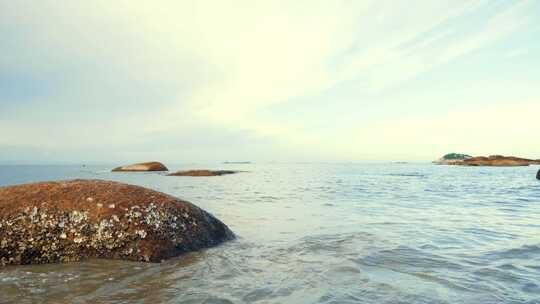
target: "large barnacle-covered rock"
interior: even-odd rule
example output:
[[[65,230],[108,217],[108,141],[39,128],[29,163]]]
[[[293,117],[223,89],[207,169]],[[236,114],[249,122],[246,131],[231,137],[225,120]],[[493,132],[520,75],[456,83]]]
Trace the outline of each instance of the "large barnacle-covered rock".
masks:
[[[15,264],[34,264],[58,262],[75,261],[90,257],[156,262],[191,251],[209,247],[234,238],[233,234],[226,225],[207,212],[190,203],[166,194],[141,187],[109,181],[95,180],[72,180],[66,181],[34,183],[0,188],[0,265]]]

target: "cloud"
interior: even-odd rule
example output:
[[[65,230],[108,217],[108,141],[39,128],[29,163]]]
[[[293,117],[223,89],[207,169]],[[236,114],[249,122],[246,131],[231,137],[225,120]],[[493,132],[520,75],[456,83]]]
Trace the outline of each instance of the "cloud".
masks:
[[[525,48],[521,48],[523,49],[515,49],[510,51],[505,55],[509,58],[512,58],[517,57],[524,56],[530,53],[530,50]]]
[[[354,159],[360,155],[366,160],[378,160],[383,159],[416,161],[434,159],[451,151],[476,155],[488,155],[493,154],[514,155],[533,158],[538,158],[539,143],[530,136],[540,131],[535,117],[540,109],[540,104],[536,99],[517,103],[495,103],[488,105],[457,108],[447,112],[434,115],[419,114],[414,116],[388,120],[382,120],[370,124],[369,128],[359,127],[339,130],[340,136],[328,136],[319,138],[328,147],[340,151],[347,151],[341,155],[342,160]],[[377,149],[366,149],[366,145],[358,145],[356,140],[376,146]],[[350,138],[348,142],[343,138]]]
[[[513,6],[503,7],[496,11],[484,14],[489,5],[482,1],[472,1],[470,2],[461,2],[452,9],[441,7],[439,12],[431,10],[427,11],[428,15],[423,18],[415,19],[410,27],[410,23],[398,28],[397,33],[384,40],[380,44],[370,45],[363,50],[353,51],[341,65],[345,67],[341,72],[343,78],[358,77],[363,82],[365,87],[374,90],[383,90],[391,86],[401,83],[433,68],[447,63],[459,57],[483,48],[510,35],[520,29],[534,22],[534,17],[528,13],[536,4],[531,1],[516,2]],[[389,16],[393,20],[399,20],[399,16]],[[391,10],[399,14],[402,10]]]
[[[86,151],[102,156],[99,151],[123,151],[134,157],[159,154],[167,157],[189,150],[205,151],[229,143],[237,143],[227,151],[269,158],[275,154],[283,158],[303,157],[302,148],[309,147],[317,159],[353,157],[349,152],[321,147],[328,141],[347,148],[348,143],[344,136],[337,135],[331,140],[324,134],[311,132],[321,126],[321,115],[303,116],[302,112],[339,113],[340,100],[349,100],[348,112],[368,112],[386,101],[381,96],[424,74],[487,48],[527,28],[537,20],[531,12],[539,6],[533,1],[518,1],[510,3],[494,3],[487,1],[416,1],[414,11],[409,2],[383,1],[255,1],[220,2],[216,1],[102,1],[61,3],[47,0],[37,2],[23,1],[0,3],[0,31],[4,44],[0,51],[0,128],[4,131],[0,144],[15,146]],[[366,136],[364,140],[373,154],[379,154],[378,139]],[[297,115],[268,116],[276,106],[284,112],[300,109]],[[337,122],[323,133],[341,132],[340,117],[326,117]],[[402,97],[410,101],[422,92]],[[205,153],[190,152],[189,157],[196,158]],[[410,140],[422,141],[421,135]],[[103,147],[94,152],[95,145]]]

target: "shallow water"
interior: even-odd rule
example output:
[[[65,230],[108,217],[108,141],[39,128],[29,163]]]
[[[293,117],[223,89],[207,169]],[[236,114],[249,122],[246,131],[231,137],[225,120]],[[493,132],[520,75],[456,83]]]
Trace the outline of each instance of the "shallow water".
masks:
[[[239,236],[238,240],[213,248],[172,259],[160,264],[150,264],[120,261],[92,260],[78,263],[0,268],[0,303],[357,303],[540,303],[540,182],[534,178],[538,167],[500,168],[481,168],[409,164],[209,164],[193,166],[176,166],[171,169],[189,168],[237,169],[249,172],[217,177],[169,177],[156,173],[110,173],[108,167],[54,166],[0,166],[0,185],[5,185],[53,179],[92,178],[115,180],[145,186],[189,200],[220,218]]]

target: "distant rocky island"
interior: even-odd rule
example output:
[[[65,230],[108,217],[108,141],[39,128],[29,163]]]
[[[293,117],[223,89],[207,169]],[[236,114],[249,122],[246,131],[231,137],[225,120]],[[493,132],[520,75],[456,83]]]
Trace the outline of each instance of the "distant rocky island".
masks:
[[[540,159],[530,159],[511,156],[496,155],[484,156],[478,156],[474,157],[467,154],[450,153],[445,155],[436,161],[434,161],[435,164],[446,165],[474,166],[497,166],[501,167],[512,166],[519,166],[540,165]]]
[[[162,171],[169,171],[165,165],[160,162],[152,161],[154,162],[149,162],[133,164],[119,167],[112,169],[112,172],[139,172]],[[166,176],[187,176],[198,177],[215,176],[219,176],[233,174],[240,172],[241,171],[227,170],[216,170],[198,169],[193,170],[184,170],[171,173]],[[240,163],[250,163],[248,162],[236,162],[237,164]],[[234,162],[228,162],[231,164]]]
[[[219,176],[238,173],[240,171],[226,170],[187,170],[185,171],[180,171],[168,174],[168,176],[191,176],[195,177],[212,176]]]

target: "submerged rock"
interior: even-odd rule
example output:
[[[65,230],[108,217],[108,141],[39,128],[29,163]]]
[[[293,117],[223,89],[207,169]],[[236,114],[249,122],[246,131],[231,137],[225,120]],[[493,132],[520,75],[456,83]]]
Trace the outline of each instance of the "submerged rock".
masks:
[[[227,226],[210,214],[190,203],[166,194],[141,187],[108,181],[94,180],[70,180],[72,181],[47,182],[4,187],[0,189],[0,265],[15,264],[34,264],[75,261],[91,257],[156,262],[188,252],[219,244],[223,241],[233,239],[234,235]]]
[[[536,175],[536,177],[539,181],[540,179],[540,170],[539,170]]]
[[[118,167],[113,169],[112,172],[129,172],[150,171],[168,171],[168,169],[166,166],[159,162],[148,162],[144,163],[140,163],[124,166]]]
[[[185,171],[180,171],[169,174],[167,175],[170,176],[193,176],[197,177],[202,176],[218,176],[237,173],[240,171],[224,170],[189,170]]]

